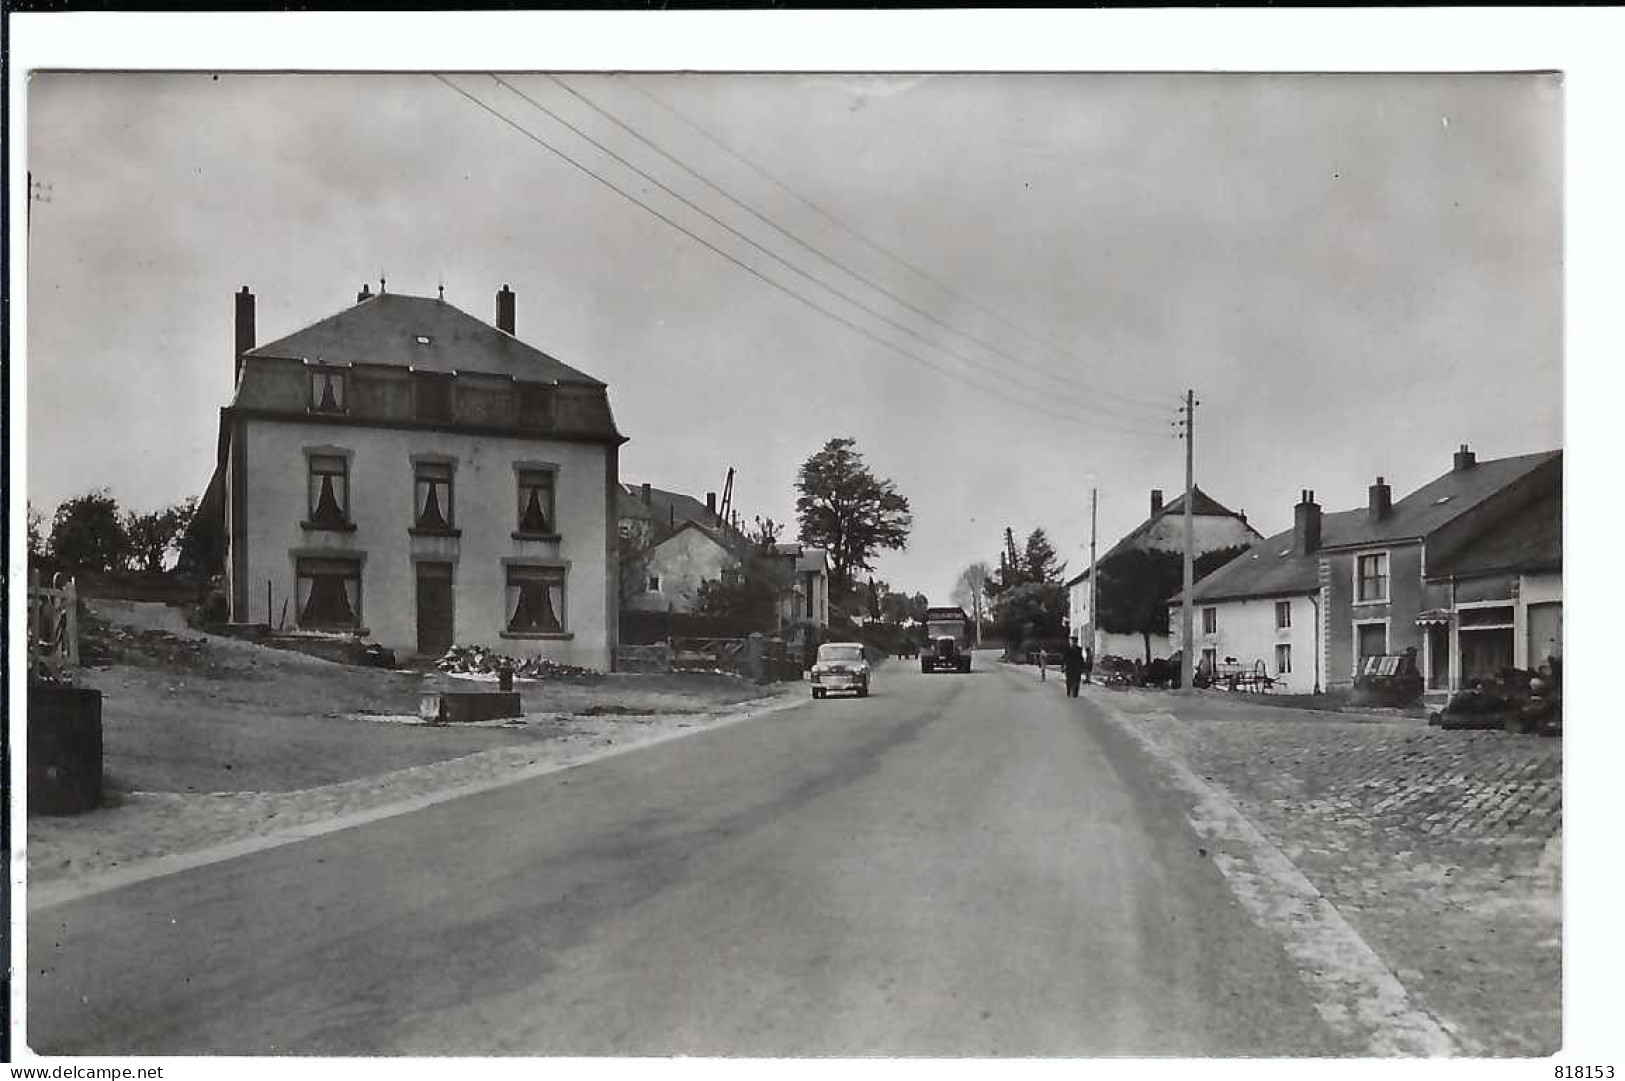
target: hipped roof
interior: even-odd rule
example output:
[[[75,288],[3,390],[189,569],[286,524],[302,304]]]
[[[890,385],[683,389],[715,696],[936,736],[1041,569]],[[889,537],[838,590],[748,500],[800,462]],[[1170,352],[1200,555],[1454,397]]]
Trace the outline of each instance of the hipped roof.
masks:
[[[384,364],[445,373],[464,371],[506,375],[520,380],[604,386],[602,382],[439,299],[383,292],[308,327],[246,352],[247,356],[317,360],[340,364]]]

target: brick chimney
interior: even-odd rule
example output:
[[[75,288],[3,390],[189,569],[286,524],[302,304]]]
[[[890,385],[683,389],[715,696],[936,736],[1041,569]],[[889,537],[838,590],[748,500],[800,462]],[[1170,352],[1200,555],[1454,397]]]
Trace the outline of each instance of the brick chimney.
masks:
[[[512,336],[515,332],[515,295],[506,283],[496,295],[496,327]]]
[[[717,497],[715,492],[708,492],[706,495],[706,505],[708,514],[713,521],[717,521],[717,512],[716,505]]]
[[[652,485],[646,482],[641,485],[641,498],[645,506],[652,506]]]
[[[1152,489],[1150,493],[1150,515],[1154,517],[1161,513],[1163,506],[1163,491],[1160,489]]]
[[[1302,490],[1300,502],[1295,508],[1293,539],[1293,553],[1299,555],[1311,554],[1319,549],[1321,542],[1322,513],[1312,490]]]
[[[1391,489],[1382,476],[1378,476],[1375,483],[1369,487],[1369,516],[1372,521],[1380,521],[1388,516],[1392,508]]]
[[[1462,443],[1453,458],[1453,471],[1460,472],[1473,468],[1476,463],[1476,456],[1469,448],[1468,444]]]
[[[255,317],[255,298],[246,285],[235,296],[235,346],[234,379],[240,374],[244,354],[255,347],[256,340]]]
[[[363,288],[356,294],[356,302],[360,303],[373,298],[374,294],[371,292],[369,283],[364,283]]]

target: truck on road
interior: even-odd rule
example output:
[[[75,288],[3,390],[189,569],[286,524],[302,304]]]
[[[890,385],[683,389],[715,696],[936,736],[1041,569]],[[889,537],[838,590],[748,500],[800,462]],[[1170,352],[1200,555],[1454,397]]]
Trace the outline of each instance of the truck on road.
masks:
[[[967,673],[971,670],[970,635],[970,619],[962,608],[956,607],[931,607],[927,609],[925,639],[920,651],[920,665],[922,673],[937,671],[952,671]]]

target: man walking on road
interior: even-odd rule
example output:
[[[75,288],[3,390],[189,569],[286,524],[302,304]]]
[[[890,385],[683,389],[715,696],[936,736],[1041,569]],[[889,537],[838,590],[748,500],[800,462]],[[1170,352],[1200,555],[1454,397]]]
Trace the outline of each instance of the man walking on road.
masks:
[[[1064,654],[1063,661],[1067,696],[1076,698],[1079,694],[1079,685],[1085,669],[1085,656],[1075,636],[1069,640],[1069,644]]]

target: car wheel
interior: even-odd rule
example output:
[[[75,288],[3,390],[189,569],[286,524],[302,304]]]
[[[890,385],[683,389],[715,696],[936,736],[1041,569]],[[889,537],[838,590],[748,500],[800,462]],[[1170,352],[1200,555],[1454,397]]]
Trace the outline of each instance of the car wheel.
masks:
[[[824,691],[819,688],[814,688],[812,691],[812,695],[813,699],[822,699],[824,696]]]
[[[869,689],[866,685],[860,687],[857,692],[857,696],[861,698],[869,697]]]

